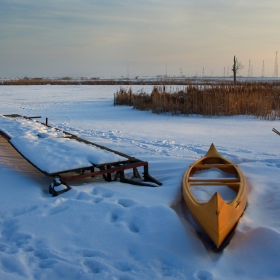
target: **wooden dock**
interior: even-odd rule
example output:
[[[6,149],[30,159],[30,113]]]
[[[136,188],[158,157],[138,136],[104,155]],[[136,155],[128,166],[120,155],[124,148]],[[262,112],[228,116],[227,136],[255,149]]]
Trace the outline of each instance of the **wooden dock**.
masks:
[[[128,183],[143,186],[155,187],[162,185],[159,181],[152,177],[149,173],[148,162],[130,156],[84,139],[80,138],[75,135],[51,126],[48,123],[48,118],[44,123],[36,120],[36,123],[49,128],[52,128],[63,133],[65,138],[80,142],[90,146],[93,146],[100,149],[114,154],[124,158],[124,160],[99,164],[91,163],[87,166],[79,167],[68,170],[61,170],[49,173],[43,170],[29,158],[20,151],[19,151],[17,147],[10,142],[12,138],[7,131],[3,131],[0,123],[0,135],[31,164],[47,176],[54,177],[54,181],[49,187],[49,192],[54,196],[69,190],[72,188],[67,183],[74,180],[78,180],[86,178],[93,177],[100,175],[108,182],[114,181],[118,180],[123,183]],[[16,114],[4,115],[2,116],[11,119],[25,119],[29,120],[33,119],[42,118],[39,116],[31,117],[23,116]],[[128,170],[131,169],[133,173],[133,178],[125,178],[125,170]],[[143,179],[138,171],[138,167],[143,167]],[[66,186],[61,189],[62,185]]]

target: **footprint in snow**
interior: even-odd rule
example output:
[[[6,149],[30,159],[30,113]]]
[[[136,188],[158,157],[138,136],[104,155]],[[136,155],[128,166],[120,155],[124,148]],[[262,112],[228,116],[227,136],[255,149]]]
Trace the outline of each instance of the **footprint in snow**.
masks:
[[[20,248],[25,252],[29,253],[34,251],[34,249],[31,245],[27,244],[26,244]]]
[[[125,261],[120,261],[116,263],[115,264],[115,268],[120,271],[125,272],[129,272],[136,269],[134,264],[131,263],[131,264]]]
[[[49,211],[49,215],[55,215],[65,211],[69,209],[69,206],[65,205],[60,205],[58,206],[53,208]]]
[[[94,258],[103,259],[107,259],[108,257],[107,253],[104,252],[99,250],[85,249],[83,249],[79,251],[79,254],[86,258]]]
[[[93,202],[95,203],[99,203],[103,201],[105,199],[102,197],[98,197],[94,198]]]
[[[57,263],[57,260],[53,259],[47,259],[39,261],[39,264],[38,265],[40,269],[50,269],[54,267]]]
[[[2,224],[2,228],[3,228],[1,232],[1,237],[7,239],[7,240],[11,240],[12,239],[14,234],[17,233],[17,232],[19,228],[18,221],[16,219],[12,218],[13,219],[6,219]]]
[[[37,206],[31,206],[29,207],[25,207],[17,209],[14,209],[12,212],[13,217],[16,217],[27,213],[35,210],[39,207]]]
[[[201,280],[210,280],[214,279],[213,276],[214,275],[210,272],[206,270],[199,270],[197,271],[192,275],[196,278],[194,279]]]
[[[118,220],[119,216],[117,213],[112,213],[111,220],[112,223],[116,222]]]
[[[77,200],[86,201],[90,201],[92,198],[92,196],[86,192],[80,192],[77,198]]]
[[[97,195],[105,198],[108,198],[112,197],[114,193],[112,191],[105,189],[106,188],[95,187],[92,192],[93,195]]]
[[[134,233],[138,233],[140,230],[140,228],[135,224],[136,223],[130,222],[128,225],[129,230]]]
[[[64,258],[60,256],[59,255],[56,251],[48,248],[36,248],[38,249],[34,250],[34,256],[37,259],[39,268],[44,269],[53,268],[58,262],[63,263],[67,263],[68,261]]]
[[[1,241],[0,246],[0,253],[4,253],[10,255],[12,255],[18,253],[18,248],[12,245],[3,243]]]
[[[111,214],[110,221],[112,223],[118,223],[118,225],[120,225],[119,222],[121,222],[121,224],[126,226],[132,233],[138,233],[140,230],[139,226],[135,223],[133,222],[129,222],[125,221],[125,216],[124,218],[123,214],[118,211],[116,211]]]
[[[86,192],[81,192],[80,194],[79,192],[79,196],[78,194],[77,200],[85,201],[89,202],[98,203],[102,202],[104,199],[103,197],[97,196],[98,197],[94,196],[97,194],[93,195]]]
[[[88,272],[96,274],[103,273],[101,272],[109,273],[111,272],[111,268],[107,265],[99,260],[91,259],[86,259],[83,263],[86,268],[87,268]]]
[[[120,199],[116,202],[119,202],[117,203],[124,207],[130,207],[135,205],[136,203],[135,201],[128,199]]]
[[[32,235],[23,233],[15,233],[14,235],[13,233],[13,238],[16,242],[15,243],[17,247],[22,248],[20,247],[25,247],[29,245],[29,241],[32,239]]]

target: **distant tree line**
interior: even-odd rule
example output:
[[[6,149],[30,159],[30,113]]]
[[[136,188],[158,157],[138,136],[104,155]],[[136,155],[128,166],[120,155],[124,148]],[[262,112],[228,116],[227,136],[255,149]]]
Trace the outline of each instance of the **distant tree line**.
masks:
[[[65,77],[59,78],[49,78],[33,77],[35,78],[23,77],[25,78],[20,78],[0,79],[0,85],[175,85],[187,85],[191,83],[194,84],[206,84],[204,85],[220,82],[222,78],[214,78],[210,79],[206,78],[188,78],[190,77],[182,78],[173,77],[157,78],[148,78],[143,79],[139,78],[135,79],[128,79],[124,78],[116,79],[102,79],[97,77],[89,78],[84,77],[80,78]],[[230,81],[227,82],[230,83]]]

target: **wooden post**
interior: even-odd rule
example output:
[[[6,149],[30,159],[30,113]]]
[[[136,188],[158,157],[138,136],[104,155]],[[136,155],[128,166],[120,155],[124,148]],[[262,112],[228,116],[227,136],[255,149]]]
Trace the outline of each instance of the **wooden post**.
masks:
[[[48,118],[46,118],[46,126],[48,126]]]

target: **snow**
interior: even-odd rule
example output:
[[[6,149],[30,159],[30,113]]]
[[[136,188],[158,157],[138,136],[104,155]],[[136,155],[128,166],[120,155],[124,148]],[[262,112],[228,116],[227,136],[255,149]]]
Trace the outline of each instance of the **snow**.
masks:
[[[235,198],[236,196],[236,192],[234,191],[229,187],[225,185],[223,186],[219,185],[215,185],[207,186],[199,185],[200,179],[222,179],[228,181],[232,179],[236,178],[236,174],[228,173],[221,170],[217,168],[210,168],[206,170],[196,171],[190,178],[196,180],[192,183],[199,184],[196,186],[191,186],[190,189],[192,194],[196,200],[201,203],[204,203],[210,200],[215,193],[218,192],[223,199],[227,202],[229,202]]]
[[[280,222],[279,218],[280,210],[279,170],[280,164],[280,137],[271,131],[273,127],[279,129],[279,121],[271,122],[244,116],[209,118],[198,116],[181,116],[161,115],[138,111],[126,106],[113,107],[113,94],[120,87],[116,86],[0,86],[0,114],[17,114],[31,116],[41,115],[43,120],[49,117],[49,124],[88,140],[149,162],[149,173],[164,185],[155,188],[135,186],[118,182],[106,182],[100,178],[73,181],[71,190],[53,198],[48,192],[48,187],[52,181],[20,157],[4,139],[0,139],[0,163],[1,185],[0,208],[0,279],[276,279],[280,279]],[[211,143],[215,144],[218,151],[241,168],[248,184],[248,205],[235,230],[229,245],[220,253],[212,252],[209,242],[198,234],[182,199],[181,184],[184,173],[191,164],[206,153]],[[29,131],[23,135],[45,141],[64,140],[51,132],[40,130],[40,138]],[[132,86],[134,92],[144,87]],[[153,87],[145,86],[149,93]],[[13,137],[17,138],[15,129]]]
[[[63,171],[72,170],[85,167],[89,167],[93,165],[124,161],[128,159],[116,154],[85,143],[79,142],[74,139],[69,139],[66,134],[61,131],[46,127],[42,124],[32,120],[20,118],[13,118],[5,117],[0,115],[0,128],[4,133],[12,138],[10,141],[19,152],[41,170],[49,174]]]
[[[190,188],[193,196],[201,203],[203,202],[204,203],[210,200],[215,193],[218,192],[223,199],[227,202],[231,201],[231,200],[235,199],[236,195],[236,192],[226,186],[213,185],[211,186],[206,186],[208,187],[202,186],[191,186]]]
[[[228,173],[221,170],[217,168],[209,168],[206,170],[197,171],[191,176],[192,180],[193,178],[197,180],[206,178],[211,179],[227,179],[236,178],[236,174],[232,173]]]

